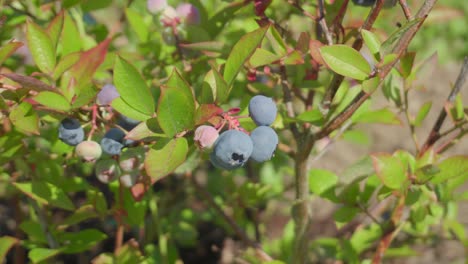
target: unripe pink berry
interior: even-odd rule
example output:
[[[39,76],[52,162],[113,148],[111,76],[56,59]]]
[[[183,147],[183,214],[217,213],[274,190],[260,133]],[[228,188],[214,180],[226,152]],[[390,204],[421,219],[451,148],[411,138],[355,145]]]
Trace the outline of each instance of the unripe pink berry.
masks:
[[[97,98],[98,104],[103,105],[110,105],[112,101],[116,98],[120,96],[115,86],[111,84],[107,84],[103,86],[97,95]]]
[[[130,172],[123,174],[119,179],[121,184],[126,187],[129,188],[133,186],[137,183],[139,175],[138,172]]]
[[[149,12],[154,14],[159,12],[165,9],[168,5],[166,0],[148,0],[147,3],[147,8],[149,11]]]
[[[94,141],[83,141],[76,146],[75,151],[76,155],[80,158],[88,162],[97,160],[101,155],[102,154],[102,150],[100,144]]]
[[[178,15],[186,24],[191,25],[195,25],[200,24],[200,14],[198,8],[193,5],[189,3],[185,3],[178,5],[176,9]]]
[[[218,138],[219,134],[218,132],[214,127],[206,125],[203,125],[198,127],[195,131],[194,139],[197,145],[202,149],[208,149],[212,148],[213,145],[217,138]]]
[[[108,159],[104,160],[100,160],[96,163],[95,174],[99,181],[106,184],[116,179],[120,175],[121,171],[119,166],[115,160],[111,159]]]

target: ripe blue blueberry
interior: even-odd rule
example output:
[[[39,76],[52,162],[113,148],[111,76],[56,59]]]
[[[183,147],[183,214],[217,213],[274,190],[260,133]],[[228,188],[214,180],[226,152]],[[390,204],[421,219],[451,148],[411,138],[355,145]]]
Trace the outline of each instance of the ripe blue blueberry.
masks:
[[[217,167],[229,170],[235,169],[240,167],[244,165],[247,161],[252,153],[253,147],[252,141],[248,135],[240,131],[236,130],[229,130],[222,133],[215,142],[214,145],[213,151],[210,156],[211,163]]]
[[[253,120],[258,126],[268,126],[272,124],[276,118],[277,112],[277,108],[275,103],[271,98],[261,95],[256,95],[250,100],[248,108],[250,116]]]
[[[124,115],[120,115],[117,121],[117,124],[123,128],[128,131],[130,131],[138,125],[141,121],[133,119]]]
[[[278,142],[278,137],[275,131],[271,128],[267,126],[259,126],[251,132],[250,136],[252,140],[253,144],[253,151],[250,157],[253,160],[257,162],[262,162],[270,160],[277,146]]]
[[[111,129],[107,131],[100,143],[101,146],[103,151],[104,152],[110,155],[119,155],[121,151],[122,148],[124,147],[123,142],[125,135],[125,133],[121,130],[117,128],[111,128]]]
[[[59,126],[59,133],[58,137],[65,143],[72,146],[76,146],[84,140],[84,131],[80,123],[77,119],[71,118],[64,118],[66,119],[62,120]]]

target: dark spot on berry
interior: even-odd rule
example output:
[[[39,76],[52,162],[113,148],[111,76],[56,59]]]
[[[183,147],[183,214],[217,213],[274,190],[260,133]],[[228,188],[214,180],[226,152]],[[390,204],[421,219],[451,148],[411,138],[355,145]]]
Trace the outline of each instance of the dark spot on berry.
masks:
[[[232,159],[235,161],[243,162],[244,160],[244,158],[242,154],[240,155],[236,153],[233,153],[232,155]]]

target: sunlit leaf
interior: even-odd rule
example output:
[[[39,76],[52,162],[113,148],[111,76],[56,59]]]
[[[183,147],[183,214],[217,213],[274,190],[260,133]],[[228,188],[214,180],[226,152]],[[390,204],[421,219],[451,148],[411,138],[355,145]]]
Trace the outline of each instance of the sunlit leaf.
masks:
[[[167,175],[176,169],[180,165],[185,161],[188,150],[188,144],[186,138],[176,138],[168,141],[162,139],[159,141],[149,150],[145,159],[145,168],[148,175],[154,180],[158,180]]]
[[[143,114],[151,116],[155,111],[155,106],[154,102],[153,97],[145,81],[141,75],[135,67],[130,63],[121,57],[117,57],[115,61],[114,72],[114,83],[119,93],[122,100],[135,109]]]
[[[322,57],[330,69],[337,73],[342,75],[348,77],[358,80],[364,80],[368,77],[371,72],[371,67],[363,56],[357,51],[351,47],[344,45],[334,45],[330,46],[324,46],[320,48],[320,52]]]
[[[231,51],[226,63],[223,76],[228,86],[231,86],[236,76],[243,66],[246,60],[250,57],[261,42],[265,34],[269,27],[263,27],[258,29],[243,36],[235,45]]]
[[[50,37],[48,35],[45,30],[44,30],[33,22],[29,21],[27,23],[27,31],[26,35],[29,49],[36,64],[41,71],[45,73],[51,73],[55,66],[56,60],[55,48]]]

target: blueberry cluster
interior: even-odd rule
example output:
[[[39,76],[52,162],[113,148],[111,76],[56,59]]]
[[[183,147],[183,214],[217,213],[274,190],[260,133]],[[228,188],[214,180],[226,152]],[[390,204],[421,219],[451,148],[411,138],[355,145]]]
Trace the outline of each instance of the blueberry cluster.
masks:
[[[248,109],[250,116],[257,126],[249,135],[240,128],[236,128],[225,131],[218,136],[217,130],[209,126],[201,126],[195,132],[195,140],[199,146],[209,146],[212,151],[210,155],[210,160],[212,164],[221,169],[232,170],[241,167],[250,159],[260,163],[271,159],[278,143],[278,137],[276,133],[270,126],[276,118],[277,112],[276,104],[271,98],[261,95],[257,95],[250,100]]]
[[[119,128],[110,128],[104,135],[100,143],[90,140],[84,140],[85,136],[85,132],[78,119],[72,118],[64,118],[59,125],[59,138],[65,143],[71,146],[75,146],[75,154],[80,158],[89,162],[93,162],[97,160],[95,168],[95,173],[98,179],[103,183],[107,183],[120,177],[121,183],[125,186],[130,187],[135,184],[139,176],[139,171],[143,168],[144,152],[139,148],[127,148],[125,152],[123,149],[132,145],[133,141],[125,138],[125,132]],[[139,121],[120,115],[116,123],[124,129],[130,131],[139,124]],[[103,152],[111,156],[100,160]]]

